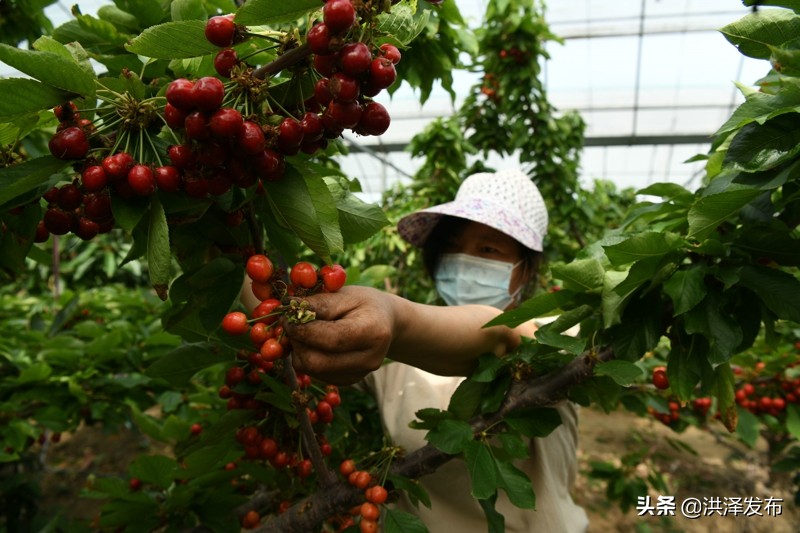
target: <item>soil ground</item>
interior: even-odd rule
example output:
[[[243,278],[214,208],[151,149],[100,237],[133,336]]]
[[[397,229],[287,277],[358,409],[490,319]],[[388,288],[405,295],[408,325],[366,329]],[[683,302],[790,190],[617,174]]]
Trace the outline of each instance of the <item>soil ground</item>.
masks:
[[[590,519],[589,533],[629,532],[748,533],[797,533],[800,529],[800,509],[792,503],[793,497],[788,480],[770,478],[763,441],[754,450],[738,444],[729,439],[718,439],[712,432],[692,428],[679,435],[659,422],[620,411],[609,414],[591,408],[581,410],[579,459],[581,470],[575,492],[576,501],[586,509]],[[88,521],[98,513],[100,502],[76,497],[76,488],[83,485],[89,472],[98,476],[124,473],[133,458],[150,448],[150,443],[140,434],[129,432],[107,436],[98,428],[84,428],[73,435],[65,435],[61,442],[48,450],[42,509],[54,514],[58,508],[71,517]],[[627,512],[606,497],[606,484],[586,476],[592,461],[605,461],[618,464],[622,455],[647,450],[648,463],[638,468],[636,475],[647,476],[651,464],[664,474],[669,492],[660,496],[674,496],[678,505],[674,516],[638,516],[635,501]],[[681,516],[680,503],[690,497],[698,498],[751,497],[763,501],[767,498],[783,498],[780,516],[759,516],[708,516],[692,519]],[[653,503],[660,494],[652,492]],[[725,432],[720,424],[716,431]],[[672,445],[679,440],[684,446]]]

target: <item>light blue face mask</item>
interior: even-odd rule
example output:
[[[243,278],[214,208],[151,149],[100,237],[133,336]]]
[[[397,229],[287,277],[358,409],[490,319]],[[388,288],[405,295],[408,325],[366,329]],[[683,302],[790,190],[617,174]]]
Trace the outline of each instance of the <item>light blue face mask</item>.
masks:
[[[487,305],[503,310],[513,303],[520,292],[519,288],[513,295],[509,293],[511,276],[514,269],[521,261],[515,264],[459,253],[455,254],[445,254],[440,258],[435,277],[435,282],[437,291],[448,305],[482,304]]]

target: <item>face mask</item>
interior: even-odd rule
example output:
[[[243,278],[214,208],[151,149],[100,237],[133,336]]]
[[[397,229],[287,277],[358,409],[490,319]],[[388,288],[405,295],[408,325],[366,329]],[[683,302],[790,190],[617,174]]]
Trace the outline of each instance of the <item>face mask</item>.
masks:
[[[521,262],[515,264],[473,256],[466,254],[444,254],[441,258],[436,272],[435,279],[437,291],[448,305],[480,304],[489,305],[502,310],[506,308],[515,301],[520,291],[519,289],[512,295],[509,291],[512,272]]]

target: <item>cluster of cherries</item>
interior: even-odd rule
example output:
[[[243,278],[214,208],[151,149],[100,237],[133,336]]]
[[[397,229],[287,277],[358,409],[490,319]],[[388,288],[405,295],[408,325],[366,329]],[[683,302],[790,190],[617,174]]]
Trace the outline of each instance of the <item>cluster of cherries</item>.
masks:
[[[36,242],[44,242],[50,234],[61,235],[72,232],[86,241],[115,227],[111,209],[111,194],[124,198],[151,195],[158,190],[198,198],[220,196],[235,186],[246,188],[281,179],[285,171],[285,158],[301,152],[312,155],[348,129],[362,135],[383,135],[391,121],[386,107],[371,99],[396,81],[395,65],[402,57],[396,46],[385,42],[379,47],[353,39],[359,27],[356,8],[351,0],[327,0],[322,9],[322,21],[311,26],[306,37],[318,78],[313,95],[289,111],[266,103],[268,83],[256,77],[254,68],[239,58],[233,46],[248,37],[247,28],[236,24],[233,15],[214,16],[207,21],[204,32],[208,41],[222,49],[213,58],[218,76],[207,76],[192,80],[182,77],[167,84],[163,107],[129,105],[128,101],[119,101],[116,109],[133,115],[125,119],[149,136],[152,125],[167,124],[175,142],[168,146],[164,162],[137,161],[130,152],[117,150],[118,135],[102,136],[92,121],[83,117],[72,101],[53,109],[60,123],[48,146],[54,157],[75,162],[79,174],[72,182],[46,194],[47,209],[37,231]]]

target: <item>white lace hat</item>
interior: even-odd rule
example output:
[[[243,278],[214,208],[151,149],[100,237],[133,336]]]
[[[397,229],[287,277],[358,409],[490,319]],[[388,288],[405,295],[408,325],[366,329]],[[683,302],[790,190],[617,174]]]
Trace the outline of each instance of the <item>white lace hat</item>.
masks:
[[[453,201],[427,208],[403,217],[398,223],[398,231],[405,240],[416,246],[422,246],[433,228],[443,215],[448,215],[482,223],[512,237],[528,248],[537,251],[543,251],[542,243],[547,232],[548,216],[546,207],[538,188],[525,173],[517,169],[510,169],[491,173],[478,173],[467,177],[461,185]]]

